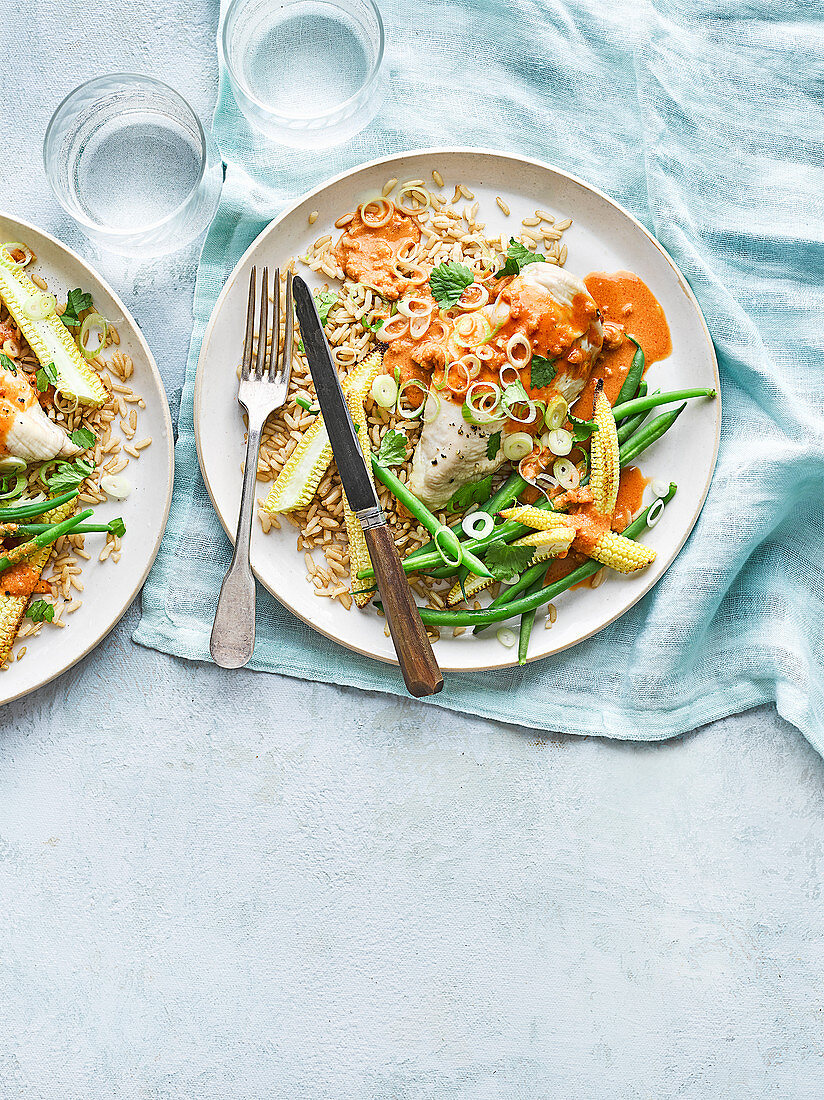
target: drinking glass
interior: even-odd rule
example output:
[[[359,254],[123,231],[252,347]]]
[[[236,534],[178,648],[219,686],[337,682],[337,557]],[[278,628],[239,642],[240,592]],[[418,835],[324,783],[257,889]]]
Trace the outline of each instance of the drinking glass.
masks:
[[[385,92],[383,76],[384,30],[379,10],[371,0],[232,0],[227,9],[220,39],[223,58],[236,102],[252,124],[274,140],[295,148],[323,148],[343,142],[363,129],[377,113]]]
[[[133,74],[111,74],[90,80],[70,93],[58,107],[48,126],[44,142],[44,170],[57,199],[88,237],[107,249],[128,256],[158,256],[174,251],[193,241],[209,224],[217,208],[223,176],[220,154],[191,107],[176,91],[154,78]]]

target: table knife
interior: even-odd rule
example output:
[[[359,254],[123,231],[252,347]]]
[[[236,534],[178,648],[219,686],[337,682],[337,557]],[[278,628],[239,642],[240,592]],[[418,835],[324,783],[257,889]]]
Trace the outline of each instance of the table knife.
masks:
[[[324,423],[349,506],[361,524],[373,566],[390,633],[407,689],[413,696],[420,697],[437,693],[443,688],[443,679],[411,591],[363,454],[340,384],[337,373],[311,291],[303,279],[297,276],[293,280],[294,301],[304,346]]]

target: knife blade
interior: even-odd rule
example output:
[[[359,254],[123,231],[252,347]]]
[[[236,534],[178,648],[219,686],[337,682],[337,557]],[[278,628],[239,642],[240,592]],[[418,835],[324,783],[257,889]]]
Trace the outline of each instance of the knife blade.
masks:
[[[298,276],[293,279],[293,295],[305,351],[338,470],[345,489],[350,508],[361,518],[360,513],[367,509],[376,509],[382,514],[374,485],[366,467],[355,428],[350,416],[313,296],[304,280]]]
[[[312,293],[303,279],[296,275],[293,280],[293,296],[305,352],[309,365],[324,423],[349,506],[360,522],[367,543],[391,636],[405,682],[410,693],[418,697],[435,693],[443,688],[443,680],[405,575],[370,474],[340,384],[337,372]]]

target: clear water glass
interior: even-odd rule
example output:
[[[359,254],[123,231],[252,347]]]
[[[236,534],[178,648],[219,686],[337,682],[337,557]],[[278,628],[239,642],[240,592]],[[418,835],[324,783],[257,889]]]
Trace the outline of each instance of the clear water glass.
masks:
[[[275,141],[294,148],[325,148],[351,138],[372,120],[382,103],[385,92],[383,72],[384,32],[379,10],[371,0],[232,0],[225,14],[220,41],[224,61],[236,102],[251,123]]]
[[[154,78],[132,74],[113,74],[92,79],[71,92],[58,107],[49,124],[44,141],[45,173],[59,202],[87,236],[105,248],[127,256],[158,256],[180,249],[197,237],[209,224],[217,208],[224,174],[218,150],[191,107],[176,91]]]

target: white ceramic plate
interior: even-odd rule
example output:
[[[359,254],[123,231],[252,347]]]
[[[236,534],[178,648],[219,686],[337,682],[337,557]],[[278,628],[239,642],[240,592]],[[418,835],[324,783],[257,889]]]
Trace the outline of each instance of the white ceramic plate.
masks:
[[[153,442],[124,472],[132,484],[132,492],[124,502],[113,501],[95,507],[95,519],[104,522],[121,515],[126,525],[121,561],[100,563],[96,557],[103,545],[104,535],[88,535],[85,546],[93,557],[83,565],[82,607],[64,618],[68,625],[62,630],[44,626],[38,637],[16,643],[15,651],[27,644],[27,655],[0,674],[0,704],[29,693],[64,672],[94,648],[118,622],[139,591],[156,556],[168,516],[173,480],[173,446],[171,421],[165,389],[151,353],[132,316],[111,288],[78,256],[54,238],[28,224],[0,214],[0,242],[22,241],[31,247],[37,258],[26,272],[41,275],[58,299],[64,299],[68,290],[79,287],[90,292],[99,311],[114,324],[120,337],[120,350],[131,356],[135,371],[128,385],[146,400],[146,410],[139,410],[138,439],[151,435]]]
[[[214,308],[199,360],[195,400],[195,425],[201,469],[214,506],[227,533],[233,538],[239,509],[240,465],[244,456],[243,427],[236,399],[236,367],[241,353],[249,272],[253,264],[281,265],[305,251],[316,238],[330,230],[335,219],[381,189],[390,177],[430,179],[433,168],[443,175],[449,195],[458,181],[466,185],[480,202],[480,218],[494,235],[503,230],[517,233],[522,218],[541,208],[574,222],[563,238],[568,247],[567,269],[582,276],[594,270],[633,270],[647,283],[663,306],[672,332],[673,353],[666,361],[652,365],[647,376],[651,388],[717,387],[719,382],[713,346],[699,307],[685,279],[662,248],[635,219],[605,195],[564,172],[532,160],[493,152],[435,149],[384,158],[345,173],[306,196],[267,227],[239,260]],[[550,655],[585,639],[622,615],[655,584],[677,555],[700,513],[715,465],[720,427],[720,402],[693,402],[677,425],[643,456],[641,463],[646,476],[676,481],[679,490],[655,529],[644,538],[659,551],[653,567],[629,579],[612,574],[595,591],[585,588],[563,594],[557,601],[557,622],[547,631],[540,612],[530,643],[529,660]],[[347,612],[339,603],[315,597],[306,579],[303,555],[295,550],[295,529],[285,523],[265,537],[257,525],[252,542],[252,567],[263,584],[284,605],[318,631],[345,646],[373,658],[395,663],[394,651],[374,610]],[[493,631],[479,638],[468,632],[456,639],[444,631],[435,652],[444,671],[506,667],[518,663],[515,651],[501,647]],[[494,201],[499,194],[510,207],[512,215],[506,219]],[[308,214],[318,209],[316,224],[309,226]],[[266,496],[269,486],[261,484],[258,495]]]

